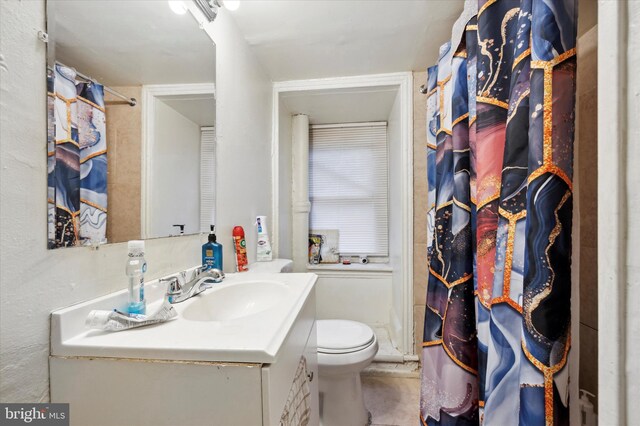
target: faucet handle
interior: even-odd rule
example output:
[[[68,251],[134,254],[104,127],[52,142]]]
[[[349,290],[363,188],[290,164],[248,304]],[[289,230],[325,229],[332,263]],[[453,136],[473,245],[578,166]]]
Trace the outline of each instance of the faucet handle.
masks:
[[[225,277],[225,275],[223,271],[217,268],[210,268],[206,265],[198,267],[194,269],[193,274],[193,279],[197,279],[204,275],[211,278],[217,282],[221,282]]]
[[[170,297],[173,296],[178,295],[182,293],[182,286],[178,277],[176,276],[173,276],[159,279],[161,283],[167,283],[166,295]]]
[[[208,266],[207,265],[203,265],[197,267],[193,270],[192,275],[194,279],[199,277],[208,270]]]
[[[207,270],[207,274],[208,272],[217,283],[221,282],[224,280],[225,276],[224,272],[222,270],[215,268],[214,268]]]

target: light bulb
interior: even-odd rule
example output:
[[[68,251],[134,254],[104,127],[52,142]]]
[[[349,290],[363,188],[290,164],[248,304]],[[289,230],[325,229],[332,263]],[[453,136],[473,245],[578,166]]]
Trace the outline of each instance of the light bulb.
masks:
[[[169,6],[173,12],[179,15],[183,15],[187,12],[187,8],[181,0],[169,0],[168,2]]]
[[[228,10],[233,11],[237,10],[239,8],[240,4],[240,0],[224,0],[224,5]]]

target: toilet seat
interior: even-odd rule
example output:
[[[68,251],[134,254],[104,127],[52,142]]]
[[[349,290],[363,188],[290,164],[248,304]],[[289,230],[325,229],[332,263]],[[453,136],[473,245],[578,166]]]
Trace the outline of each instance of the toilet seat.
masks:
[[[355,321],[345,320],[317,320],[317,345],[319,353],[332,354],[345,354],[360,351],[372,345],[375,339],[375,335],[372,329],[366,325]]]

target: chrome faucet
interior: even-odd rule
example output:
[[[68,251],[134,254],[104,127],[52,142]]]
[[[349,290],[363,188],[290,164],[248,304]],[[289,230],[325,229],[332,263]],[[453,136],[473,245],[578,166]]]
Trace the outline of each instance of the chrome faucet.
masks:
[[[214,268],[208,270],[206,266],[202,266],[195,269],[190,280],[186,281],[186,272],[176,275],[161,279],[160,282],[167,282],[167,287],[166,296],[169,302],[173,304],[182,302],[212,287],[214,283],[219,283],[223,281],[225,277],[224,271]]]

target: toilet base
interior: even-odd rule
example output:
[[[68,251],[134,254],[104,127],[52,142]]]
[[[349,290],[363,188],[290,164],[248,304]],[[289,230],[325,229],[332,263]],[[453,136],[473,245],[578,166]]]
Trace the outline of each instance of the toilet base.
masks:
[[[370,424],[370,414],[365,408],[361,382],[360,372],[348,374],[319,376],[320,406],[320,426],[364,426]]]

